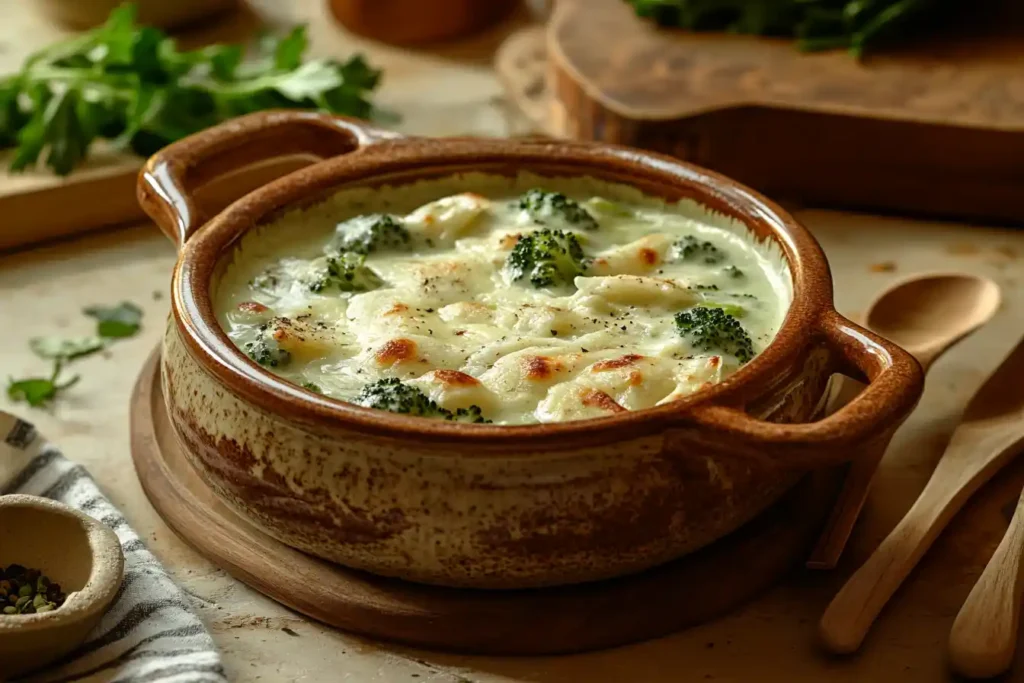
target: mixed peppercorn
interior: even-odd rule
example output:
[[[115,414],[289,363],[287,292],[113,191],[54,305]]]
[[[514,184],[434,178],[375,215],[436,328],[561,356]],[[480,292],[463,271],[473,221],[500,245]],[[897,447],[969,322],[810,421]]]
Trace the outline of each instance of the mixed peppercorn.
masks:
[[[30,569],[17,564],[12,564],[0,570],[0,602],[3,606],[2,613],[7,615],[41,613],[55,610],[64,604],[66,597],[59,584],[51,581],[37,569]]]

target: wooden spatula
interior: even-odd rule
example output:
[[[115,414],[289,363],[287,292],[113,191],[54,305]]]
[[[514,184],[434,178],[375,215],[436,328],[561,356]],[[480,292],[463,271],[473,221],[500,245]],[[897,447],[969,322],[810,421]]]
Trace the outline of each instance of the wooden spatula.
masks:
[[[1010,668],[1016,647],[1022,597],[1024,592],[1024,494],[1022,492],[1009,528],[957,616],[950,634],[949,651],[951,666],[962,675],[974,678],[987,678],[995,676]]]
[[[838,653],[849,653],[858,649],[874,620],[892,595],[966,500],[1013,456],[1024,442],[1024,343],[1023,340],[989,378],[971,400],[957,429],[924,490],[908,513],[843,587],[826,610],[819,625],[821,638],[827,648]]]

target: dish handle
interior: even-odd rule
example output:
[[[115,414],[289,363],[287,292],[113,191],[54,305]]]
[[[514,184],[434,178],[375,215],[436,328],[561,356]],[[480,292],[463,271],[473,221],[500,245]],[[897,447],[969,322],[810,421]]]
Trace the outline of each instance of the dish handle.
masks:
[[[233,190],[233,199],[260,185],[309,163],[310,159],[321,160],[358,151],[382,141],[401,138],[400,134],[378,128],[357,119],[309,111],[281,110],[260,112],[235,118],[170,144],[150,158],[139,173],[137,192],[140,205],[168,237],[180,247],[220,209],[226,202],[199,198],[204,187],[248,172],[248,184],[243,191]],[[301,158],[303,163],[296,165],[295,161]],[[287,170],[281,170],[290,159]]]
[[[699,405],[686,412],[689,421],[714,442],[727,444],[724,448],[783,468],[809,470],[852,461],[874,444],[886,443],[915,407],[923,390],[924,374],[919,364],[908,352],[859,326],[832,310],[823,315],[819,324],[820,335],[842,374],[867,381],[867,387],[852,401],[832,415],[811,423],[772,423],[749,415],[742,408],[724,405]]]

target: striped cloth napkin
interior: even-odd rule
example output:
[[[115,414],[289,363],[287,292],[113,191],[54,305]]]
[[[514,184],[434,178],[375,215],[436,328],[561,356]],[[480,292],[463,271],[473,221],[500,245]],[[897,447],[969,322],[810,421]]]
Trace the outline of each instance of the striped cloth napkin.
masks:
[[[0,410],[0,495],[19,493],[47,497],[83,511],[112,529],[120,539],[125,559],[124,581],[111,607],[81,647],[60,662],[23,680],[27,683],[55,683],[73,681],[93,683],[222,683],[227,680],[211,636],[190,606],[187,595],[178,587],[120,513],[106,498],[84,468],[69,461],[58,449],[41,438],[32,425]]]

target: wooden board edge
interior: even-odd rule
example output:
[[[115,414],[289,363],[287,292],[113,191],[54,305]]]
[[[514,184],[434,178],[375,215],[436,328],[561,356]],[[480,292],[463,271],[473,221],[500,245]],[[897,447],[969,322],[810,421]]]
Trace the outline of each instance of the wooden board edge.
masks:
[[[42,242],[143,219],[145,215],[136,199],[135,189],[138,172],[142,164],[141,160],[136,164],[125,165],[101,174],[91,175],[79,179],[72,176],[67,180],[35,189],[0,195],[0,251],[22,248]]]

